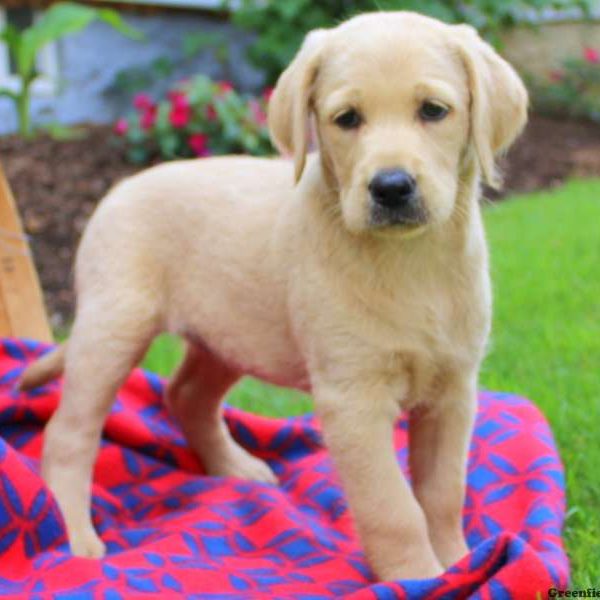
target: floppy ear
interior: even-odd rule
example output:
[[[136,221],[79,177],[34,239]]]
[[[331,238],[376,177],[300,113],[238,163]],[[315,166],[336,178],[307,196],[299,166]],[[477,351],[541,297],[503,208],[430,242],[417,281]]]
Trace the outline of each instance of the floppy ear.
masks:
[[[292,62],[279,78],[269,102],[268,111],[268,122],[271,138],[274,144],[281,153],[293,155],[295,168],[295,181],[298,182],[304,169],[309,142],[309,117],[312,87],[317,75],[323,42],[326,35],[326,30],[315,30],[308,34],[300,50]]]
[[[527,120],[528,94],[522,81],[510,64],[506,61],[488,44],[481,39],[475,29],[467,25],[459,25],[453,27],[457,35],[459,46],[459,52],[467,73],[470,93],[470,121],[471,137],[485,182],[492,187],[497,188],[501,186],[501,180],[496,171],[494,157],[509,147],[522,130]]]

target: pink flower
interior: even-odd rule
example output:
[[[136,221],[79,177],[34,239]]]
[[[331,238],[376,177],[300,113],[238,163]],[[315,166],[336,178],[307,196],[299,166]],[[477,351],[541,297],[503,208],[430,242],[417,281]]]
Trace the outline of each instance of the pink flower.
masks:
[[[564,72],[560,70],[551,70],[548,76],[550,80],[554,82],[561,82],[564,77]]]
[[[215,107],[213,104],[209,104],[206,108],[205,116],[208,121],[213,121],[217,120],[218,115]]]
[[[183,105],[179,106],[174,106],[170,112],[169,117],[169,121],[172,126],[176,128],[182,128],[186,126],[189,122],[191,117],[191,111],[189,105],[186,106]]]
[[[140,118],[140,127],[145,130],[152,128],[156,119],[157,108],[148,94],[140,93],[135,96],[133,102],[136,109],[141,113]]]
[[[200,133],[196,133],[191,135],[188,139],[188,146],[192,149],[196,156],[207,156],[209,153],[207,145],[208,140],[208,136],[204,134]]]
[[[262,126],[267,124],[267,116],[260,104],[257,100],[253,99],[249,101],[249,106],[254,119],[256,123]]]
[[[114,131],[117,135],[122,136],[123,136],[127,133],[128,129],[128,123],[126,119],[122,118],[115,123],[114,127]]]
[[[221,81],[216,83],[219,91],[221,94],[225,94],[230,92],[234,90],[233,84],[229,81]]]
[[[189,101],[185,93],[181,91],[177,90],[173,90],[168,93],[168,97],[171,102],[172,106],[176,109],[185,109],[189,108]]]
[[[264,101],[268,103],[274,91],[274,87],[268,87],[263,90],[262,97]]]
[[[151,105],[143,112],[140,118],[140,126],[143,130],[147,130],[152,128],[156,121],[157,109],[155,105]]]
[[[173,90],[168,93],[168,95],[172,108],[169,115],[169,120],[172,126],[176,128],[183,128],[188,124],[191,118],[191,109],[188,98],[184,92],[177,90]]]
[[[152,100],[148,94],[140,93],[135,96],[133,101],[134,107],[138,110],[143,111],[148,109],[153,106]]]
[[[600,64],[600,50],[593,48],[589,47],[585,47],[583,51],[583,57],[585,61],[591,64]]]

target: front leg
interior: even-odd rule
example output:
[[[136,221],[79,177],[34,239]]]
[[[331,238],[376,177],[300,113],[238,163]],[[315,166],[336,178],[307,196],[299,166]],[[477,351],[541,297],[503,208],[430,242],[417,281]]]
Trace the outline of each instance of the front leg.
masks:
[[[409,421],[409,459],[414,492],[426,514],[431,542],[438,557],[447,568],[469,552],[464,536],[462,524],[462,513],[465,496],[467,460],[477,402],[476,377],[472,375],[453,374],[445,381],[442,393],[432,400],[431,405],[412,410]]]
[[[442,573],[443,569],[435,555],[428,537],[426,519],[397,463],[393,441],[394,421],[399,411],[397,398],[388,385],[379,382],[369,385],[363,380],[339,386],[322,383],[314,388],[317,411],[321,419],[324,438],[338,471],[358,533],[368,560],[377,578],[383,580],[406,578],[415,579],[433,577]]]

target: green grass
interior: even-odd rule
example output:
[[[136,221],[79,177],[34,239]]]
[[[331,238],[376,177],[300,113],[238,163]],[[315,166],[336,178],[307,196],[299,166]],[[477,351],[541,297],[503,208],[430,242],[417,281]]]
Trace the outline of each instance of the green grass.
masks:
[[[486,221],[491,251],[495,306],[491,350],[482,371],[481,382],[483,387],[517,392],[534,400],[550,421],[566,467],[569,512],[566,527],[566,541],[573,568],[573,588],[597,587],[600,580],[600,229],[600,180],[574,181],[557,191],[525,196],[487,208]]]
[[[600,180],[572,182],[557,191],[523,196],[485,208],[485,217],[491,251],[495,301],[493,334],[490,352],[481,374],[481,387],[519,393],[533,399],[549,419],[566,465],[569,509],[565,533],[568,551],[572,561],[574,588],[595,587],[600,580],[600,318]],[[311,402],[307,396],[245,378],[230,393],[228,401],[250,411],[276,416],[297,414],[310,410]],[[155,342],[144,364],[162,374],[169,374],[181,355],[180,343],[170,337],[161,337]]]

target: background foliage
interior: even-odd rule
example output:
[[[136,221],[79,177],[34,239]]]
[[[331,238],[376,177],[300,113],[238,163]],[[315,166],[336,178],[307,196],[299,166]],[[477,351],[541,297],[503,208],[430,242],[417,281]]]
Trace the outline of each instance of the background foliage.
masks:
[[[564,61],[561,69],[554,70],[548,74],[548,80],[544,81],[531,77],[527,77],[527,83],[534,101],[534,107],[537,112],[558,116],[588,119],[600,123],[600,48],[585,47],[581,57],[572,57]]]
[[[264,72],[268,84],[273,84],[280,73],[291,60],[307,32],[317,27],[331,27],[344,19],[360,12],[382,10],[414,10],[451,23],[463,22],[470,23],[495,44],[499,44],[499,32],[539,13],[545,9],[580,8],[585,14],[589,14],[591,0],[371,0],[332,0],[320,3],[308,0],[241,0],[236,10],[232,11],[232,19],[235,24],[256,34],[255,41],[248,47],[248,58],[253,65]]]
[[[234,81],[235,71],[232,67],[227,37],[219,32],[200,31],[184,34],[181,39],[180,54],[177,58],[164,55],[155,58],[148,62],[124,68],[118,71],[109,91],[126,97],[129,101],[136,94],[157,87],[163,92],[172,82],[172,77],[183,67],[193,66],[193,61],[200,55],[209,53],[218,64],[222,75],[224,79]]]
[[[128,159],[137,164],[151,162],[158,157],[167,160],[217,154],[228,154],[245,153],[257,155],[273,154],[269,138],[266,120],[266,105],[269,93],[268,88],[260,97],[251,97],[238,93],[228,81],[215,82],[202,74],[189,80],[181,82],[168,92],[165,97],[156,102],[147,94],[138,94],[134,99],[134,110],[125,118],[119,119],[115,125],[115,132],[123,141]]]

